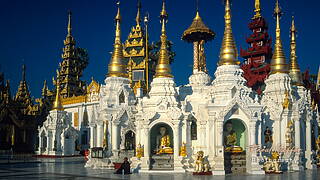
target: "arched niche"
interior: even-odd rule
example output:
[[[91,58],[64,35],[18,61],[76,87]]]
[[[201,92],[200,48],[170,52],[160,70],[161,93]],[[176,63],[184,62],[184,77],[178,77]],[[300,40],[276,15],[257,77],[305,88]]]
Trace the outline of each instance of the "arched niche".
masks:
[[[227,130],[228,124],[231,124],[232,126],[232,130],[236,135],[236,141],[235,146],[239,146],[243,149],[246,149],[247,144],[248,146],[247,129],[245,125],[242,120],[238,119],[228,119],[224,124],[223,128],[224,136],[223,141],[224,139],[224,144],[225,148],[227,146],[226,141],[227,141],[228,129]]]
[[[198,138],[197,133],[198,135],[197,128],[197,121],[193,116],[190,121],[191,121],[190,130],[191,140],[197,140]]]
[[[136,143],[135,140],[136,142],[135,137],[135,133],[131,130],[130,130],[126,132],[125,135],[125,150],[135,150]]]
[[[168,124],[161,122],[153,126],[150,131],[150,148],[151,154],[156,154],[156,152],[158,149],[157,145],[159,145],[160,137],[160,128],[162,128],[162,127],[166,128],[166,134],[169,135],[170,139],[170,147],[173,149],[174,144],[173,143],[174,138],[173,134],[173,130],[172,129]]]

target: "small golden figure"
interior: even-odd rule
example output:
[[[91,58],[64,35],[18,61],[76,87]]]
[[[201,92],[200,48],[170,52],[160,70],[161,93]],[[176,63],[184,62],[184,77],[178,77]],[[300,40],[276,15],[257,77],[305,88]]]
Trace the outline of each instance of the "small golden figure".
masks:
[[[290,105],[289,92],[290,91],[285,91],[285,96],[282,106],[283,104],[283,109],[288,109]]]
[[[156,152],[156,154],[173,154],[173,149],[171,147],[170,136],[167,134],[166,129],[165,127],[160,127],[159,131],[160,135],[156,138],[158,139],[157,142],[157,148],[158,148]]]
[[[237,138],[237,136],[234,130],[233,129],[232,122],[227,122],[226,125],[226,129],[224,137],[225,147],[225,151],[228,152],[243,152],[243,150],[240,146],[236,146]]]
[[[143,145],[142,147],[140,143],[139,143],[136,149],[136,157],[140,159],[140,158],[144,156],[144,150]]]
[[[204,172],[208,172],[209,170],[209,166],[208,162],[205,162],[204,156],[204,152],[202,151],[198,151],[197,153],[197,157],[195,161],[195,172],[197,173]]]
[[[263,167],[266,173],[274,173],[278,174],[283,172],[280,169],[280,164],[279,160],[280,154],[278,152],[274,151],[273,153],[272,151],[271,158],[266,158],[266,162],[265,162]]]
[[[293,141],[293,132],[294,134],[293,122],[291,121],[289,121],[287,125],[286,139],[287,147],[292,147]]]
[[[181,147],[180,150],[180,156],[185,157],[187,156],[186,145],[187,144],[183,142]]]

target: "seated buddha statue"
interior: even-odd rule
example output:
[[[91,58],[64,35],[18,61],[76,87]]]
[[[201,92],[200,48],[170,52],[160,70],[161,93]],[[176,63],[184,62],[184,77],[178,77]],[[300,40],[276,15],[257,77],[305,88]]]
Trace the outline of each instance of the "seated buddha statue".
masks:
[[[171,146],[170,137],[167,133],[165,127],[160,127],[159,131],[160,135],[157,136],[157,147],[156,154],[173,154],[173,149],[169,146]]]
[[[225,128],[224,138],[225,150],[227,152],[241,152],[244,150],[241,147],[236,145],[237,140],[237,136],[234,130],[233,129],[232,122],[227,122]]]

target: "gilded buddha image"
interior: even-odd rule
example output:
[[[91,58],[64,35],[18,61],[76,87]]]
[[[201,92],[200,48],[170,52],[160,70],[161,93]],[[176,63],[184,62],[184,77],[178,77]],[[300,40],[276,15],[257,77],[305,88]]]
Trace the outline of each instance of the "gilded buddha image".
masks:
[[[241,147],[236,145],[237,141],[237,135],[233,128],[233,124],[230,121],[225,124],[224,139],[224,143],[226,153],[227,152],[241,152],[244,150]]]
[[[173,149],[171,147],[171,139],[169,135],[168,134],[166,127],[160,127],[159,130],[159,134],[156,139],[157,144],[156,145],[156,154],[173,154]]]

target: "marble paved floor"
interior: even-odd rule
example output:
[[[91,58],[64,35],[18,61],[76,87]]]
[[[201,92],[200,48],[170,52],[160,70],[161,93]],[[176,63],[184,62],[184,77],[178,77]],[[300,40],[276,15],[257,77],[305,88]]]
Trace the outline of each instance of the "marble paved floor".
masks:
[[[309,170],[302,172],[285,173],[281,175],[238,175],[216,176],[193,176],[190,174],[183,174],[153,173],[143,174],[121,175],[114,175],[113,171],[107,170],[97,170],[84,168],[84,162],[82,158],[65,158],[63,159],[42,159],[42,163],[30,163],[8,164],[0,164],[0,179],[12,179],[19,180],[40,179],[51,180],[55,179],[64,180],[79,180],[83,179],[88,180],[93,179],[104,179],[108,180],[119,179],[129,179],[136,180],[134,179],[148,180],[146,179],[157,180],[204,180],[210,179],[217,180],[246,180],[244,179],[253,180],[296,180],[301,179],[320,180],[320,170]]]

